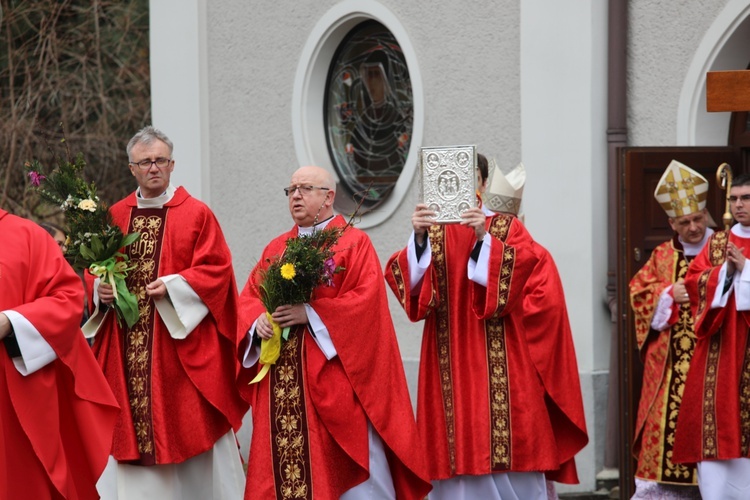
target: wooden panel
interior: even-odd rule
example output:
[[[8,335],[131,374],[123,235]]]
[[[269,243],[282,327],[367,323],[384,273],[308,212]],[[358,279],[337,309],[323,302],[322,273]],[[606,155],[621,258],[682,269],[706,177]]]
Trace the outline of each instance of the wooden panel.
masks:
[[[708,72],[706,84],[707,86],[707,111],[712,112],[725,112],[750,111],[750,70],[740,70],[736,71],[722,71]]]
[[[750,148],[750,112],[736,112],[731,115],[729,138],[729,144],[735,147],[746,148]]]

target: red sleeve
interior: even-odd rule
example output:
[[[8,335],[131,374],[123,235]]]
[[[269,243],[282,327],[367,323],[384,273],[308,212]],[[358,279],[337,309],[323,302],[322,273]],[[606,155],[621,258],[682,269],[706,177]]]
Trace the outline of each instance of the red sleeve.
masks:
[[[649,338],[651,330],[651,323],[662,292],[672,284],[672,277],[659,270],[658,261],[669,262],[675,258],[669,241],[668,242],[657,247],[654,251],[645,265],[634,275],[629,284],[630,300],[635,319],[636,338],[639,350],[643,353],[645,352],[644,346]],[[676,312],[679,308],[674,308]]]
[[[20,314],[34,326],[59,357],[30,375],[22,377],[6,354],[0,355],[0,365],[7,383],[7,394],[26,436],[22,440],[32,447],[56,488],[63,493],[90,483],[91,490],[106,464],[110,449],[115,421],[120,409],[80,330],[80,323],[83,304],[83,289],[80,279],[63,257],[59,248],[39,226],[28,221],[5,215],[0,209],[0,234],[11,235],[0,246],[0,310],[13,310]],[[69,484],[71,467],[76,469],[76,486]]]
[[[76,343],[75,337],[69,332],[79,330],[83,308],[83,288],[79,278],[63,257],[59,248],[52,245],[33,244],[30,249],[30,260],[33,264],[27,270],[24,294],[25,298],[24,303],[12,308],[17,312],[24,316],[42,335],[59,357],[63,358],[70,353]],[[38,243],[44,243],[46,239],[38,238]]]
[[[233,343],[236,348],[240,341],[236,334],[237,286],[235,281],[231,254],[219,224],[214,215],[209,209],[201,204],[202,209],[197,215],[203,218],[192,253],[192,260],[189,267],[178,272],[186,280],[208,308],[217,325],[219,332]]]
[[[696,337],[701,338],[707,337],[717,332],[723,323],[727,308],[725,307],[711,309],[710,306],[719,286],[724,286],[718,282],[721,267],[725,260],[728,231],[721,231],[713,234],[701,252],[690,264],[685,281],[685,285],[691,300],[691,306],[695,317],[694,330]]]
[[[408,262],[408,247],[394,254],[389,260],[385,270],[385,279],[409,318],[413,322],[422,320],[436,307],[438,298],[437,290],[434,284],[434,271],[432,265],[427,269],[422,280],[418,293],[413,295],[410,280],[410,274]]]

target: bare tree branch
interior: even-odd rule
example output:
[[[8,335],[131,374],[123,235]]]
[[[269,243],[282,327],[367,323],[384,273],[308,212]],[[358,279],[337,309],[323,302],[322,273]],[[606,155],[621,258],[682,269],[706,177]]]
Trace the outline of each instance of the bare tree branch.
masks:
[[[23,165],[25,161],[36,158],[51,166],[54,154],[65,155],[66,151],[59,142],[63,122],[70,153],[82,151],[88,164],[85,175],[97,184],[100,196],[107,201],[116,201],[132,189],[132,179],[126,165],[125,144],[134,132],[150,122],[150,76],[148,66],[148,0],[36,0],[32,2],[17,0],[0,0],[0,151],[4,152],[0,172],[0,207],[23,216],[38,218],[56,217],[55,213],[42,206],[33,191],[28,190]],[[43,137],[50,136],[53,153],[46,148]]]

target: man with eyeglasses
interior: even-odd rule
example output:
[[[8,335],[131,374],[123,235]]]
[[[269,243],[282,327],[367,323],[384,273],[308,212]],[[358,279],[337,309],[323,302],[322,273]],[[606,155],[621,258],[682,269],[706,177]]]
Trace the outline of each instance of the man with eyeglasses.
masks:
[[[685,281],[695,318],[695,332],[697,339],[678,419],[673,458],[676,462],[697,463],[699,489],[704,500],[750,499],[750,342],[750,266],[746,264],[750,251],[750,174],[741,174],[734,179],[728,198],[731,214],[737,223],[728,230],[715,232],[702,251],[690,265]]]
[[[336,185],[331,174],[322,168],[310,166],[297,169],[284,191],[295,227],[268,243],[240,296],[239,330],[247,339],[240,352],[247,381],[241,383],[253,408],[253,428],[245,498],[310,498],[356,500],[405,499],[422,499],[429,490],[401,358],[388,306],[380,262],[368,236],[332,212]],[[263,273],[270,263],[284,252],[287,240],[332,227],[346,227],[334,247],[333,268],[343,269],[333,275],[331,286],[317,286],[309,303],[283,305],[270,312],[279,326],[292,328],[288,339],[282,343],[281,356],[259,383],[247,384],[257,373],[260,351],[259,340],[272,338],[273,331],[258,294]]]
[[[672,458],[675,441],[675,429],[696,340],[690,301],[684,282],[690,262],[702,251],[713,231],[708,225],[714,225],[706,208],[709,184],[702,175],[685,165],[673,160],[665,170],[656,187],[654,196],[668,217],[668,222],[674,233],[673,237],[655,248],[646,264],[634,275],[629,284],[631,306],[634,312],[636,340],[644,365],[641,393],[634,435],[633,453],[637,461],[635,476],[636,491],[633,498],[642,499],[658,497],[687,499],[699,498],[696,469],[691,465],[676,463]]]
[[[97,309],[83,329],[87,336],[95,336],[93,349],[122,409],[115,435],[110,462],[98,485],[103,499],[237,499],[243,494],[244,478],[235,433],[248,407],[235,385],[240,365],[236,357],[239,341],[236,328],[237,289],[229,250],[216,217],[206,205],[169,182],[174,167],[173,144],[161,131],[149,126],[138,132],[127,145],[130,171],[138,183],[136,191],[110,208],[113,221],[126,233],[140,232],[140,239],[125,249],[133,266],[126,279],[128,289],[136,295],[141,316],[132,328],[119,324],[111,308],[102,311],[102,306],[111,305],[114,299],[112,287],[103,283],[95,284]]]

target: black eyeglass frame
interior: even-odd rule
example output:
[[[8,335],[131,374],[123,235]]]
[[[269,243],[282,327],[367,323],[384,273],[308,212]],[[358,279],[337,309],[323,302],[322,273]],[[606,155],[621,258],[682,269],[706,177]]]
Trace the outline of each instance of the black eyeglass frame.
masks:
[[[299,189],[301,195],[304,196],[311,193],[314,190],[321,190],[330,191],[331,188],[308,185],[299,185],[295,186],[291,186],[283,188],[286,197],[288,197],[294,194]]]
[[[155,164],[157,168],[162,169],[167,167],[174,160],[171,158],[166,158],[160,157],[153,160],[145,159],[138,162],[129,162],[130,165],[133,165],[144,171],[148,170],[152,167],[150,166]],[[164,164],[160,166],[160,162]]]

